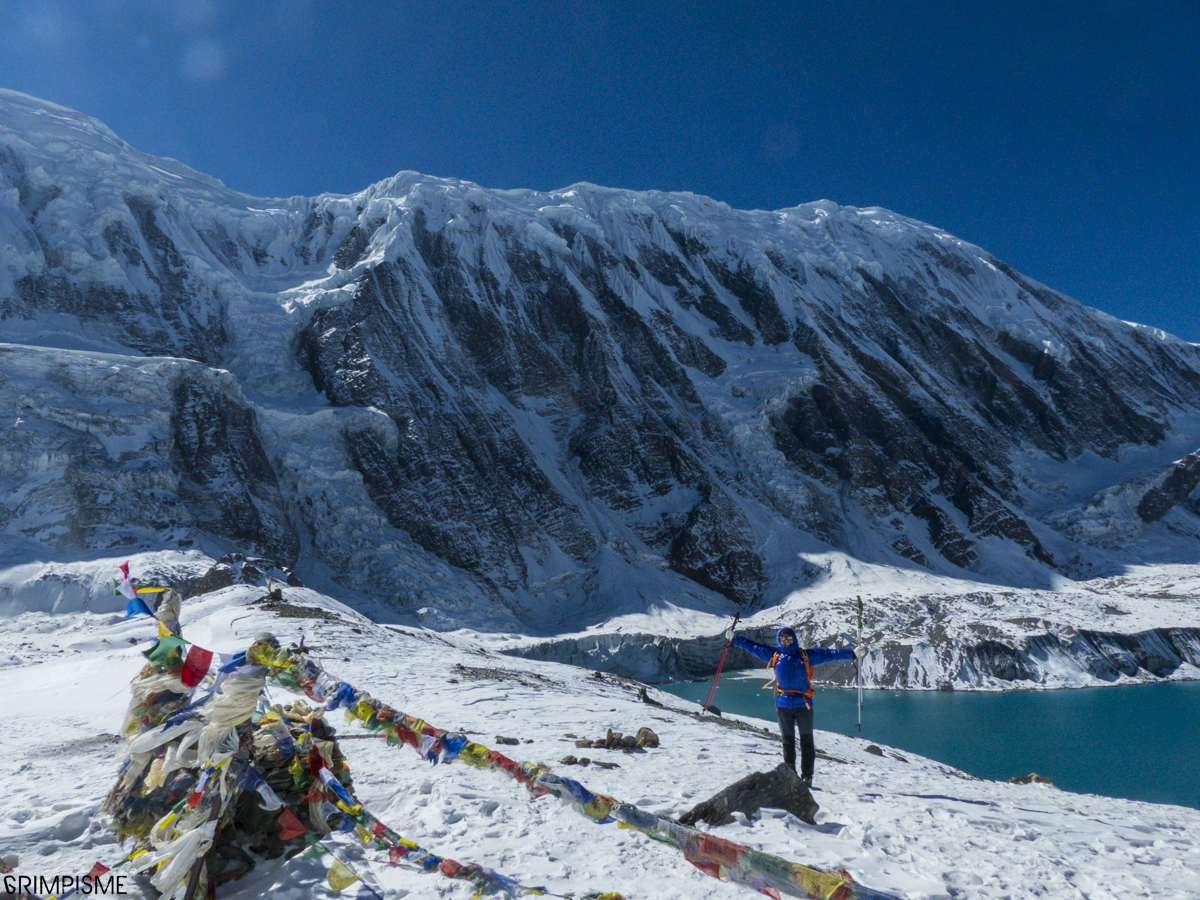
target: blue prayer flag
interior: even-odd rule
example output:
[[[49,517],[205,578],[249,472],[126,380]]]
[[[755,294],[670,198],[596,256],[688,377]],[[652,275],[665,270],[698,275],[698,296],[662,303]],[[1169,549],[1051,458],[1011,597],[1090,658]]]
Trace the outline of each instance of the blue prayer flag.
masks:
[[[138,614],[144,614],[153,617],[154,614],[140,597],[136,596],[128,601],[125,618],[129,618]]]

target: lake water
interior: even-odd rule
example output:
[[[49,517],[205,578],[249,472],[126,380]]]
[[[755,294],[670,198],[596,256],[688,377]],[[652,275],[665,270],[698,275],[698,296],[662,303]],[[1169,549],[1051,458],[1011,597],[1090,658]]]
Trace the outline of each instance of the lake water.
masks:
[[[857,690],[818,687],[814,703],[816,728],[860,737],[936,760],[983,778],[999,780],[1036,773],[1069,791],[1200,808],[1200,681],[1068,690],[998,693],[865,690],[862,731],[857,730]],[[713,702],[720,710],[775,721],[772,694],[759,688],[770,678],[757,669],[723,674]],[[703,705],[711,682],[663,684],[660,689]]]

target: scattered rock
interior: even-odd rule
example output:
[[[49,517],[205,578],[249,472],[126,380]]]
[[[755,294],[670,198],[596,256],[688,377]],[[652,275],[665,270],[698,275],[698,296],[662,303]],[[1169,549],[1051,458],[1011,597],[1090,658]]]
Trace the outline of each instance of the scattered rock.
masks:
[[[300,582],[288,568],[280,566],[268,559],[248,556],[238,553],[232,553],[223,556],[202,576],[183,590],[184,599],[218,590],[236,584],[256,585],[268,588],[269,593],[264,599],[282,600],[282,593],[274,584],[283,583],[293,586],[300,586]]]
[[[1052,785],[1053,783],[1048,779],[1031,772],[1028,776],[1013,777],[1009,779],[1007,783],[1014,784],[1019,784],[1040,783]]]
[[[734,822],[733,812],[741,812],[750,818],[762,807],[781,809],[789,812],[808,824],[815,824],[815,815],[819,808],[810,791],[790,767],[782,763],[768,773],[755,772],[736,782],[695,807],[679,819],[681,824],[692,827],[700,820],[714,827]]]
[[[660,744],[657,734],[648,727],[643,727],[638,730],[635,740],[635,745],[637,749],[652,748],[658,748]]]
[[[866,752],[870,753],[874,755],[882,757],[884,755],[883,750],[879,747],[873,744],[865,748]]]
[[[656,733],[648,727],[641,727],[635,734],[618,732],[608,729],[605,737],[594,740],[583,738],[576,738],[574,742],[575,748],[586,749],[597,749],[620,750],[627,752],[660,747],[660,741]],[[568,738],[575,738],[575,735],[564,735]]]
[[[496,736],[495,743],[503,745],[519,745],[521,741],[517,738]]]
[[[638,698],[641,702],[654,706],[661,707],[665,706],[662,703],[649,697],[646,689],[644,686],[639,689]]]
[[[573,755],[568,755],[559,760],[562,765],[577,765],[585,767],[592,765],[606,769],[619,768],[618,764],[594,761],[586,757],[577,758]]]

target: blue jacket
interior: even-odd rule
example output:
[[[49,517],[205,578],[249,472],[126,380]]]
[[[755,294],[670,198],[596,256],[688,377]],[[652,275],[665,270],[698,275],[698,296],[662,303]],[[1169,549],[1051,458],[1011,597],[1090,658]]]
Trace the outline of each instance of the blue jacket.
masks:
[[[735,635],[733,645],[747,651],[765,662],[769,662],[778,652],[779,657],[774,667],[776,683],[782,690],[776,694],[775,706],[785,708],[801,708],[812,709],[811,699],[803,694],[811,688],[804,660],[805,653],[810,667],[833,661],[853,659],[853,649],[834,649],[812,648],[802,651],[796,642],[794,630],[782,627],[777,634],[777,645],[773,648]],[[786,632],[794,637],[791,646],[785,649],[779,639]],[[784,693],[791,690],[798,693]]]

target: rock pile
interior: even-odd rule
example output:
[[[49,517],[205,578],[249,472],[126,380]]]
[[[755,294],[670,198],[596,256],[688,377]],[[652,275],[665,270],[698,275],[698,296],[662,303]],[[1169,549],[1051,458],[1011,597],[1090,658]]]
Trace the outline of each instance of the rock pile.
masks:
[[[618,732],[608,729],[605,737],[597,740],[577,739],[574,744],[578,748],[584,748],[618,750],[629,753],[638,750],[659,747],[659,739],[656,733],[648,727],[642,727],[634,734]]]

